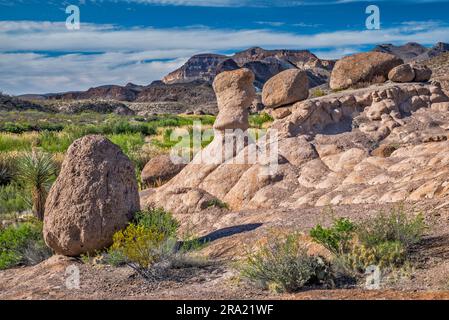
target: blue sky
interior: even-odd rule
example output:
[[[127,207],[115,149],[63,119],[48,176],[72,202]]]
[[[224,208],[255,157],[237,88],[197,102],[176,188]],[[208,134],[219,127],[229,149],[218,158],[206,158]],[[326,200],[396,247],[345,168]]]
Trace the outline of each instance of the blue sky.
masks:
[[[289,0],[270,1],[266,0],[75,0],[68,1],[0,0],[0,90],[9,94],[40,93],[87,89],[93,86],[108,84],[125,84],[129,82],[148,84],[180,66],[193,54],[208,52],[228,54],[250,47],[308,49],[323,58],[338,58],[345,55],[371,49],[375,44],[386,43],[402,44],[410,41],[414,41],[430,46],[439,41],[449,42],[449,1],[426,0],[400,1],[305,0],[301,1]],[[365,28],[365,8],[371,4],[379,5],[381,13],[381,30],[370,31]],[[70,31],[65,28],[66,13],[65,8],[70,4],[78,5],[81,12],[81,29]]]

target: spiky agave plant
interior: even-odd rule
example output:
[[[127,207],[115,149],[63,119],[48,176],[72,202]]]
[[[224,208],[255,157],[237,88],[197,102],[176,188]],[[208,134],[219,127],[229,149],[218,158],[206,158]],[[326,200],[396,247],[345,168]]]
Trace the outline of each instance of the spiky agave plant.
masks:
[[[44,218],[45,204],[49,189],[56,176],[56,167],[53,158],[50,154],[35,150],[26,154],[19,159],[18,166],[18,175],[20,180],[25,186],[29,188],[32,197],[33,213],[41,222]]]

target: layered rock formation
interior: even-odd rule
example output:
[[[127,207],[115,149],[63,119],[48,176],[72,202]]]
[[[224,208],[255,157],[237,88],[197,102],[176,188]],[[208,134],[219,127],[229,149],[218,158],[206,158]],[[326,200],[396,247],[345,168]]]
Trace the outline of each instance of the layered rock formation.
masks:
[[[252,71],[255,75],[255,86],[261,89],[267,80],[281,72],[290,69],[297,69],[306,70],[309,78],[310,86],[313,87],[323,84],[327,82],[335,61],[327,60],[321,60],[313,54],[306,50],[266,50],[256,47],[237,53],[233,56],[229,56],[210,54],[203,54],[192,57],[187,63],[177,70],[164,77],[163,82],[169,84],[200,80],[212,82],[216,75],[223,71],[234,70],[240,68],[246,68]]]
[[[449,196],[449,182],[447,178],[449,171],[449,112],[449,99],[438,86],[426,84],[397,84],[391,83],[331,95],[299,102],[291,107],[292,114],[275,122],[266,135],[277,138],[249,144],[234,156],[226,158],[222,163],[212,165],[190,164],[177,176],[162,188],[143,193],[141,199],[143,206],[157,202],[178,213],[198,213],[199,206],[189,207],[185,201],[182,206],[171,204],[180,197],[173,195],[173,190],[182,189],[191,190],[217,198],[225,202],[234,210],[265,208],[298,208],[312,206],[365,203],[382,203],[444,197]],[[253,163],[237,164],[254,152],[267,149],[275,144],[278,148],[277,164],[272,171],[265,171],[266,163],[263,157]]]
[[[70,147],[64,160],[60,174],[51,189],[46,203],[44,223],[44,236],[46,244],[58,254],[70,256],[77,256],[84,253],[91,253],[111,245],[114,233],[126,226],[136,212],[140,210],[137,182],[135,176],[134,166],[118,147],[104,137],[95,135],[84,137],[75,141]]]

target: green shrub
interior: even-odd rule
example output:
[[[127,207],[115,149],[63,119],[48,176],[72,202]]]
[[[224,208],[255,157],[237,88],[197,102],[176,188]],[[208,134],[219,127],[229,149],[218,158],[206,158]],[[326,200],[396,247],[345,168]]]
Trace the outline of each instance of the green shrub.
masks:
[[[0,186],[0,215],[2,214],[19,213],[31,209],[31,199],[29,199],[29,195],[23,188],[16,184],[10,184],[6,186]]]
[[[310,235],[314,241],[321,244],[333,253],[337,261],[342,263],[344,267],[354,271],[361,272],[371,265],[376,265],[385,269],[402,266],[407,260],[407,256],[412,246],[421,240],[426,229],[426,225],[422,213],[415,216],[408,215],[402,206],[392,208],[388,214],[381,212],[374,217],[365,219],[365,221],[358,224],[353,223],[347,219],[339,219],[335,220],[332,227],[328,228],[324,228],[319,225],[314,228],[310,231]]]
[[[16,163],[15,158],[7,155],[0,154],[0,186],[4,186],[10,184],[15,177],[16,173]]]
[[[251,253],[241,267],[241,276],[249,280],[253,283],[265,289],[269,289],[278,292],[294,292],[299,290],[306,286],[316,284],[328,283],[332,278],[329,265],[321,258],[309,255],[306,247],[301,241],[299,234],[294,233],[286,235],[277,235],[272,237],[258,250],[254,253]]]
[[[314,241],[321,244],[327,249],[335,254],[342,254],[348,252],[351,244],[356,226],[349,219],[343,218],[334,220],[332,227],[328,228],[324,228],[319,224],[310,231],[310,235]]]
[[[167,212],[161,208],[153,208],[155,209],[150,209],[136,213],[135,218],[136,223],[148,229],[155,230],[164,236],[164,239],[175,238],[179,227],[179,222],[173,217],[171,213]]]
[[[398,207],[394,208],[387,214],[382,212],[372,219],[368,219],[364,222],[358,225],[357,230],[357,234],[359,241],[368,247],[373,247],[385,242],[398,242],[402,244],[406,250],[420,241],[426,229],[426,225],[422,213],[415,216],[408,215],[402,206]]]
[[[32,221],[10,226],[0,231],[0,269],[7,269],[22,264],[28,265],[37,263],[47,258],[51,255],[51,251],[45,245],[42,235],[42,223],[36,220],[32,220]]]
[[[218,199],[213,199],[207,202],[207,207],[209,208],[213,207],[225,209],[229,209],[229,205],[226,203]]]
[[[249,118],[249,123],[251,127],[260,129],[266,123],[272,122],[274,119],[268,114],[264,112],[263,113],[251,115]]]

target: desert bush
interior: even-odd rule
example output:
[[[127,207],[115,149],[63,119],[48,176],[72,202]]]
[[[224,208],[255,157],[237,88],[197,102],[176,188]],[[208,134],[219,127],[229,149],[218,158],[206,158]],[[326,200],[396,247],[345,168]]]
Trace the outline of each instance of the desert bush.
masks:
[[[124,230],[117,232],[113,238],[113,244],[107,253],[106,261],[112,265],[119,265],[126,264],[147,280],[158,280],[164,277],[168,269],[173,268],[200,266],[207,264],[208,260],[198,255],[192,253],[200,248],[197,244],[199,240],[189,240],[178,242],[177,235],[179,224],[171,214],[161,209],[150,209],[145,211],[137,213],[133,222]]]
[[[15,183],[4,186],[0,186],[0,215],[4,214],[19,213],[31,209],[31,201],[29,198],[29,194],[20,186]]]
[[[229,205],[226,203],[220,200],[215,198],[207,202],[207,207],[209,208],[214,207],[224,209],[229,209]]]
[[[312,98],[316,98],[321,97],[326,95],[326,92],[324,90],[317,88],[319,89],[316,89],[311,92],[311,96]]]
[[[343,254],[347,252],[350,248],[356,226],[349,219],[343,218],[335,219],[332,226],[329,228],[325,228],[319,225],[310,230],[310,236],[318,243],[319,243],[334,254]]]
[[[176,237],[176,234],[179,227],[179,222],[173,217],[171,213],[167,212],[161,208],[153,208],[136,213],[135,218],[136,223],[148,229],[156,230],[158,233],[163,234],[165,239],[172,238]]]
[[[391,209],[389,213],[380,212],[374,217],[365,219],[363,222],[356,224],[345,218],[335,220],[332,226],[328,228],[324,228],[318,225],[310,231],[310,235],[314,241],[321,244],[333,253],[338,263],[350,270],[361,272],[371,265],[376,265],[384,269],[389,269],[402,266],[407,260],[411,246],[418,243],[422,238],[426,229],[426,225],[422,214],[415,215],[409,215],[401,205]]]
[[[247,279],[261,288],[273,290],[277,292],[294,292],[300,290],[305,286],[317,284],[329,283],[332,277],[332,273],[330,267],[321,257],[308,255],[307,248],[301,240],[300,235],[295,232],[290,234],[278,234],[273,236],[262,246],[254,253],[250,253],[240,268],[242,277]]]
[[[0,154],[0,186],[4,186],[10,184],[13,180],[16,174],[16,163],[14,157],[11,156],[7,154]]]
[[[249,119],[249,123],[251,127],[256,128],[262,128],[265,123],[268,123],[273,121],[274,119],[268,114],[264,112],[259,114],[250,115]]]
[[[42,234],[42,222],[35,220],[31,220],[31,221],[9,226],[2,230],[0,230],[0,269],[7,269],[22,264],[28,265],[38,263],[49,257],[51,253],[50,249],[45,245]]]
[[[21,183],[28,188],[31,194],[33,209],[32,209],[35,216],[42,221],[44,217],[45,203],[49,189],[56,176],[56,168],[51,155],[35,150],[22,156],[18,162],[18,178]]]
[[[357,228],[357,234],[359,241],[368,247],[373,247],[386,242],[397,242],[403,245],[405,249],[409,249],[413,245],[419,242],[422,238],[426,229],[426,225],[422,213],[415,216],[407,214],[403,206],[399,206],[392,209],[389,213],[381,212],[378,215],[359,224]]]

